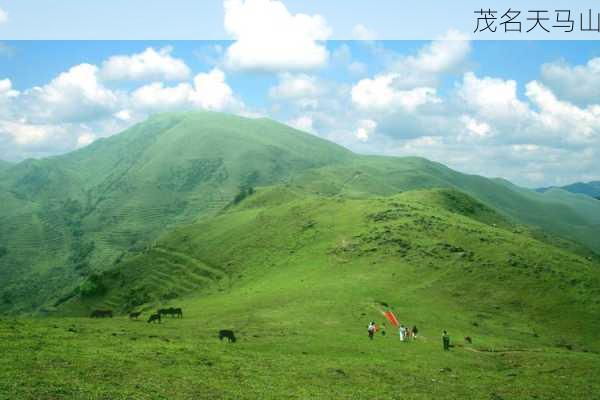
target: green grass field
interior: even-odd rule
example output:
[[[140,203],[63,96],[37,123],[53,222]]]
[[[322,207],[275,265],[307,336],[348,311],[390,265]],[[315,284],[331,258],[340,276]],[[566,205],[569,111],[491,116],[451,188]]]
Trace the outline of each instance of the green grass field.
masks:
[[[265,188],[217,217],[173,231],[142,252],[124,259],[117,272],[109,271],[99,279],[111,289],[99,296],[73,298],[62,306],[62,313],[79,317],[2,320],[2,341],[11,344],[6,355],[10,367],[2,372],[3,389],[14,398],[146,398],[150,399],[239,398],[423,398],[515,399],[592,398],[599,388],[594,378],[600,371],[598,264],[535,239],[482,204],[454,190],[414,191],[391,197],[362,200],[308,196],[291,188]],[[366,327],[370,319],[382,323],[386,303],[404,325],[418,325],[421,335],[415,342],[401,343],[388,322],[386,335],[368,341]],[[122,314],[132,309],[146,310],[140,321],[130,321],[124,316],[96,321],[85,317],[90,309],[109,306]],[[144,322],[150,312],[162,306],[183,307],[184,319],[165,317],[161,325]],[[219,329],[233,329],[240,340],[235,344],[221,343],[216,336]],[[442,352],[441,331],[449,330],[455,346],[450,352]],[[205,274],[206,282],[186,291],[192,271]],[[150,278],[157,270],[155,259],[162,259],[162,283]],[[464,342],[465,335],[473,338],[473,345]],[[139,305],[140,292],[147,295]]]

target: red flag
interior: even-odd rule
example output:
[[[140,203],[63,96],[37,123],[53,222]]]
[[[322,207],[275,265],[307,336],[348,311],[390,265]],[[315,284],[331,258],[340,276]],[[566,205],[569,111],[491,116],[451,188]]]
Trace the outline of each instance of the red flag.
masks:
[[[398,327],[399,325],[398,321],[395,316],[391,311],[387,311],[383,312],[384,316],[388,319],[393,326]]]

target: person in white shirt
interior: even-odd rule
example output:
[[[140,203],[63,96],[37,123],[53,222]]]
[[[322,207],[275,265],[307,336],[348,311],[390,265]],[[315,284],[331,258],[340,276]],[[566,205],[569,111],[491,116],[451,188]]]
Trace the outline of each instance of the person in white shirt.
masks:
[[[406,327],[405,329],[404,325],[401,325],[399,329],[400,341],[404,341],[406,336]]]

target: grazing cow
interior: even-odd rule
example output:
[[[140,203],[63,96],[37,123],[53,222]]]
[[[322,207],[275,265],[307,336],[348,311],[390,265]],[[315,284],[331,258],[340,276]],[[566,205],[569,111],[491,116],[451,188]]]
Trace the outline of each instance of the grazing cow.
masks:
[[[467,336],[464,338],[465,342],[466,342],[470,344],[472,344],[472,338],[469,336]]]
[[[219,333],[219,338],[221,341],[225,338],[227,338],[229,343],[235,343],[237,339],[236,338],[234,332],[231,330],[220,330]]]
[[[147,322],[149,323],[153,322],[158,321],[158,323],[161,323],[161,315],[159,314],[151,314]]]
[[[138,317],[142,314],[142,311],[137,311],[139,312],[132,312],[129,314],[129,318],[132,319],[136,319],[137,321]]]
[[[112,318],[113,317],[113,313],[112,310],[94,310],[90,316],[92,318],[104,318],[108,317]]]
[[[182,318],[183,316],[182,309],[180,308],[176,308],[170,307],[172,308],[160,309],[158,310],[158,314],[163,315],[170,315],[173,317],[177,317]]]

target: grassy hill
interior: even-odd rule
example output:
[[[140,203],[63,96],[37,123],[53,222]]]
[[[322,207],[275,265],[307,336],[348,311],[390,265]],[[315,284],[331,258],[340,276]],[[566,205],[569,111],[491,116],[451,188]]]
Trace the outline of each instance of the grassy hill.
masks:
[[[260,187],[278,184],[293,185],[305,193],[327,198],[370,199],[416,189],[441,188],[460,190],[497,212],[512,223],[525,224],[553,243],[578,242],[567,246],[587,255],[585,247],[600,252],[600,204],[596,201],[572,194],[538,193],[520,188],[503,181],[462,174],[421,158],[399,158],[356,155],[337,145],[266,119],[250,119],[210,112],[160,114],[116,136],[100,140],[81,150],[62,156],[39,160],[28,160],[0,171],[0,244],[0,311],[21,312],[50,312],[69,299],[83,282],[119,265],[130,255],[151,248],[154,240],[176,228],[210,218]]]
[[[144,250],[128,254],[117,267],[95,277],[89,285],[102,290],[71,298],[60,307],[63,315],[82,315],[99,306],[116,310],[145,309],[144,319],[159,306],[178,306],[184,309],[184,319],[167,318],[158,326],[129,320],[125,316],[101,321],[84,318],[5,319],[0,322],[0,337],[11,344],[4,354],[8,367],[0,371],[0,390],[15,398],[94,397],[156,399],[217,398],[316,399],[349,398],[479,399],[588,398],[600,388],[595,377],[600,371],[600,340],[597,334],[600,321],[600,264],[540,241],[489,207],[454,189],[428,189],[370,198],[316,195],[294,184],[262,188],[214,217],[172,230]],[[392,309],[402,323],[420,327],[419,340],[401,344],[388,322],[386,337],[379,334],[370,342],[365,335],[368,321],[383,322],[382,309]],[[231,345],[217,341],[218,329],[234,329],[239,340]],[[450,331],[455,348],[443,353],[439,336],[444,328]],[[463,341],[464,336],[473,337],[473,345]]]

